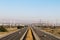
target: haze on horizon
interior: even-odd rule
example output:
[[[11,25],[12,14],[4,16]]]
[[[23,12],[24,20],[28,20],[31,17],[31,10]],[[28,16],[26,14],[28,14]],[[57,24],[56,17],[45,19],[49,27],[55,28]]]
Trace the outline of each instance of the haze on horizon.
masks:
[[[0,0],[0,22],[6,22],[4,21],[8,22],[12,20],[12,21],[16,20],[14,21],[23,23],[26,22],[24,23],[28,22],[27,23],[39,22],[40,20],[40,19],[45,21],[46,20],[52,22],[59,22],[60,24],[60,0]]]

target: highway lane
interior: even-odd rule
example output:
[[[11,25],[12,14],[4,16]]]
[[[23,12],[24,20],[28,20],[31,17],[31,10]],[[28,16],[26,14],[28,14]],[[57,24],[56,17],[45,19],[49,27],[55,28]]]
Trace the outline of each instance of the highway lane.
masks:
[[[27,29],[28,28],[24,28],[20,30],[11,34],[4,37],[0,39],[1,40],[20,40],[20,39]]]
[[[60,39],[57,38],[53,36],[41,31],[35,27],[32,27],[35,32],[40,38],[40,40],[60,40]]]

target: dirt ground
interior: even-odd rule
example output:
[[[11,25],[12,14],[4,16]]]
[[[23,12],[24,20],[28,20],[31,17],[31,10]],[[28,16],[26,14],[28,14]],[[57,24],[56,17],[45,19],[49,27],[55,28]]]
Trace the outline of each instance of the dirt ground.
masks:
[[[27,34],[26,40],[33,40],[33,38],[32,33],[30,27],[29,30]]]
[[[46,29],[42,29],[45,31],[53,34],[60,37],[60,28],[50,29],[52,28],[44,28]]]
[[[5,28],[9,31],[7,32],[0,32],[0,37],[4,37],[5,36],[18,30],[17,28]]]

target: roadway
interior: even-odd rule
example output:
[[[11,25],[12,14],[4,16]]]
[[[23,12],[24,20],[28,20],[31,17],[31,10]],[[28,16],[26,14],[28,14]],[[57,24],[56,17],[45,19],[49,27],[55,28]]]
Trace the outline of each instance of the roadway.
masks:
[[[33,29],[40,39],[41,40],[60,40],[60,39],[48,34],[44,32],[40,31],[40,29],[35,27],[32,27]]]
[[[33,31],[36,33],[40,40],[60,40],[60,39],[55,37],[55,36],[49,34],[42,31],[38,28],[34,27],[32,27]],[[0,38],[0,40],[20,40],[20,39],[26,31],[27,29],[28,28],[25,28],[21,29],[18,31],[6,36],[2,38]],[[26,39],[25,38],[27,34],[28,33],[26,33],[24,38],[22,39]],[[33,36],[35,35],[33,34],[32,32]],[[37,40],[37,39],[36,38],[36,40]]]
[[[24,28],[20,30],[11,34],[6,36],[2,38],[0,38],[0,40],[20,40],[20,39],[27,29],[28,28]]]

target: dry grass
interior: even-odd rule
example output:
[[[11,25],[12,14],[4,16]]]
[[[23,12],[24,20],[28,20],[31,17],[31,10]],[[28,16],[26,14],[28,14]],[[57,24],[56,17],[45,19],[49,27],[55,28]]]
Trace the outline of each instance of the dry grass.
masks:
[[[6,35],[11,33],[17,31],[17,28],[5,28],[9,31],[7,32],[0,32],[0,37],[6,36]]]
[[[48,32],[60,37],[60,28],[51,29],[49,28],[45,28],[44,31]]]
[[[33,40],[33,38],[32,33],[30,27],[29,30],[27,34],[26,40]]]

